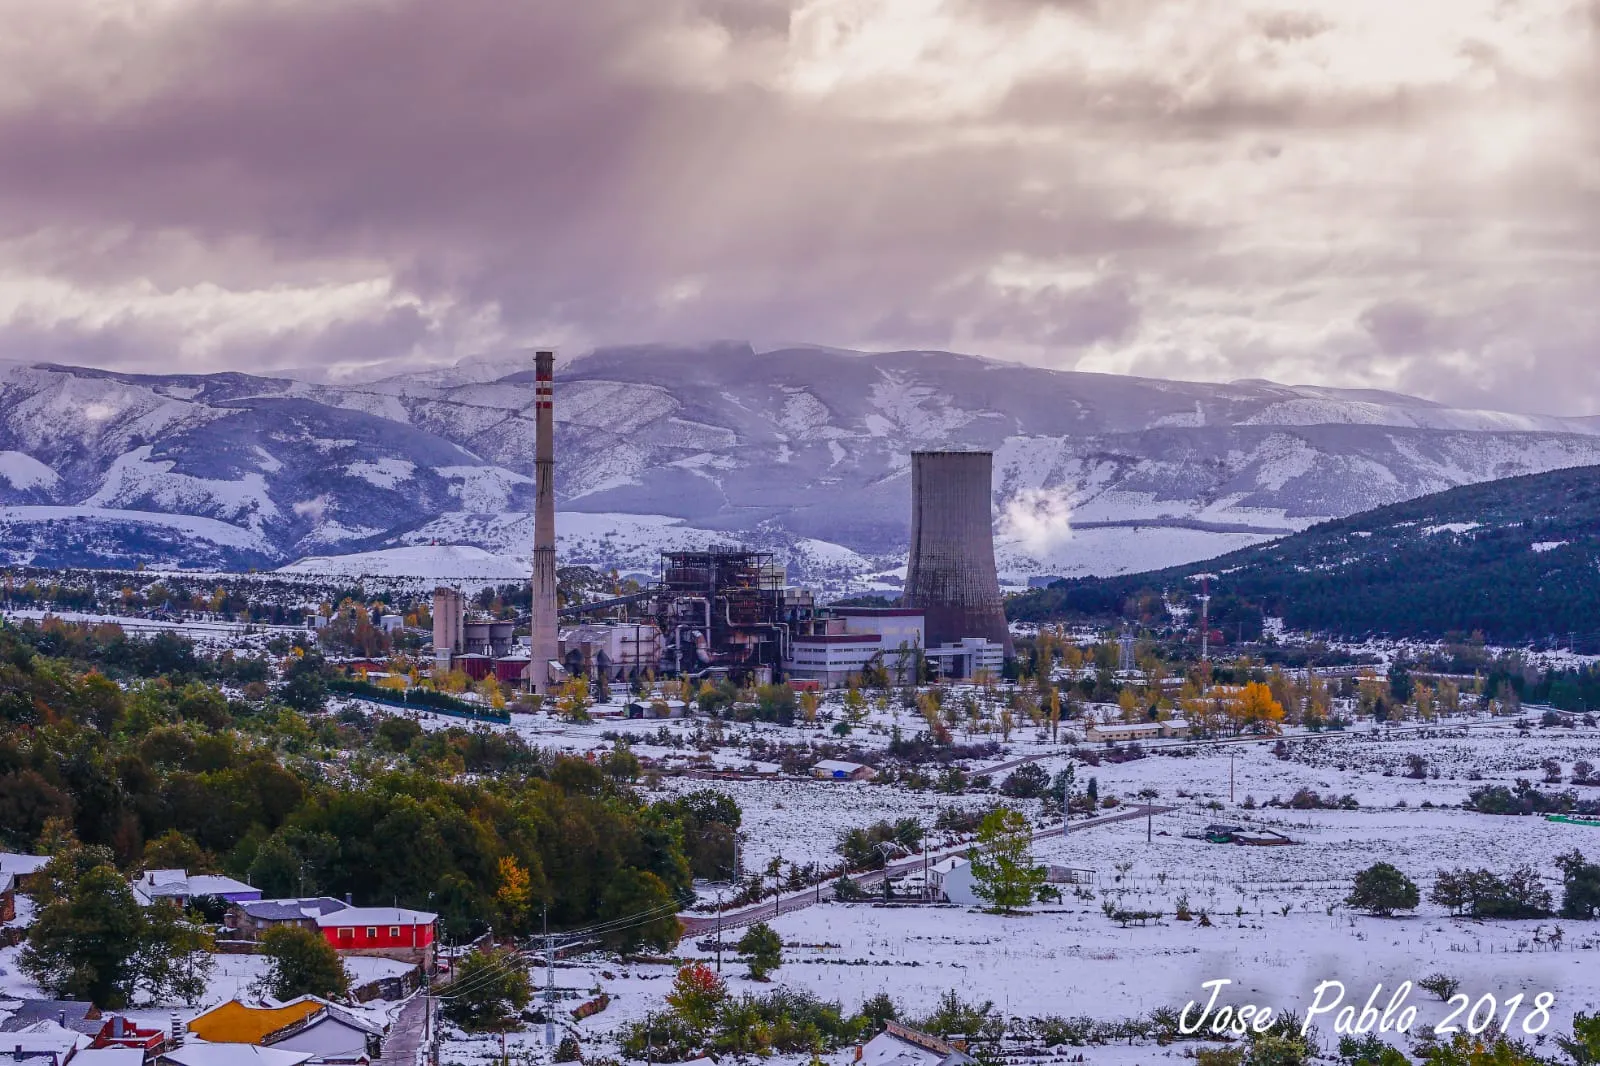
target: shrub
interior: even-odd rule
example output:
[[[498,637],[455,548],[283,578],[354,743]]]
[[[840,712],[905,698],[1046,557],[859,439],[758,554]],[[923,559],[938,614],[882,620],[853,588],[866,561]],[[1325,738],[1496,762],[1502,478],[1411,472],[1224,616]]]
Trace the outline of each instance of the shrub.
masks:
[[[1345,901],[1348,905],[1381,916],[1389,916],[1398,910],[1414,910],[1421,899],[1416,884],[1390,863],[1377,863],[1356,875],[1352,891]]]
[[[1435,995],[1441,1002],[1449,1000],[1451,996],[1455,995],[1460,985],[1458,980],[1441,972],[1437,972],[1417,981],[1417,986]]]

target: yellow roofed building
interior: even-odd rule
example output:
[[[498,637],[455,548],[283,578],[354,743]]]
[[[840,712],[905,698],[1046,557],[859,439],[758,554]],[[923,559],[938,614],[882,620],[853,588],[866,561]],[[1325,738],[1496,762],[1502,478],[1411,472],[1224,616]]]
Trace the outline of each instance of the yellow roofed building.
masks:
[[[313,999],[305,999],[274,1008],[246,1006],[237,1000],[231,1000],[195,1018],[188,1023],[189,1032],[210,1043],[240,1043],[261,1045],[269,1035],[300,1022],[324,1009],[324,1004]]]

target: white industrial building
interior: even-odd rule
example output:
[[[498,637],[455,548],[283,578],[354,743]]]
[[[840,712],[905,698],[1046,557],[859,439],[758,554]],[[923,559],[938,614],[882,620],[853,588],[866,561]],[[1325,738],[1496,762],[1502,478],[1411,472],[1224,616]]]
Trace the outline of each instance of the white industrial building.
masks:
[[[559,642],[560,661],[568,676],[581,676],[595,682],[602,677],[608,682],[625,682],[660,669],[664,648],[662,633],[654,623],[581,624],[561,632]]]
[[[1005,656],[1004,646],[982,637],[967,637],[959,641],[928,648],[924,652],[925,656],[935,664],[940,679],[947,680],[974,680],[982,672],[997,681],[1001,678]]]
[[[815,621],[811,633],[793,636],[786,668],[792,679],[815,681],[827,687],[843,686],[870,666],[881,663],[892,681],[899,683],[915,681],[916,656],[924,641],[924,618],[920,609],[840,607],[830,610],[829,616]]]

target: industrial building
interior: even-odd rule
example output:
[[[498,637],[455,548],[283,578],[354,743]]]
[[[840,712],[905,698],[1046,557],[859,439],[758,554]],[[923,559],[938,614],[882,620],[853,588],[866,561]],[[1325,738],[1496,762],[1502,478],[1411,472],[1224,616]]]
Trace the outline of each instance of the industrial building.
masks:
[[[1001,597],[994,554],[992,504],[992,452],[934,451],[912,453],[912,535],[903,605],[924,611],[927,645],[940,649],[978,636],[1001,648],[1003,657],[1012,656],[1012,644]]]
[[[568,676],[586,678],[592,682],[629,683],[660,671],[665,646],[660,629],[653,622],[584,623],[563,631],[560,638],[560,660]]]
[[[655,596],[655,620],[665,642],[663,665],[670,673],[692,677],[725,675],[737,680],[770,683],[781,676],[793,633],[787,618],[783,568],[775,565],[772,553],[729,547],[715,547],[702,551],[665,552],[662,579]]]
[[[840,687],[872,667],[881,666],[895,684],[917,682],[917,653],[925,646],[923,613],[916,609],[839,607],[822,614],[814,612],[809,624],[800,624],[800,631],[793,637],[786,671],[791,679],[815,681],[826,687]]]

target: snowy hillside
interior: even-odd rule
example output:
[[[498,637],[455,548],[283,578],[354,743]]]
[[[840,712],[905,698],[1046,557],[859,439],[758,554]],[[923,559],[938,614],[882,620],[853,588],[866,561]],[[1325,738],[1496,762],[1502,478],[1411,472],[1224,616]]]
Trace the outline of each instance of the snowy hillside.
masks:
[[[1397,394],[1248,382],[1205,384],[1050,371],[968,356],[915,352],[868,355],[815,348],[756,353],[745,345],[604,349],[563,362],[557,371],[557,479],[564,559],[647,572],[661,547],[733,540],[780,551],[797,579],[843,580],[903,563],[908,528],[910,452],[919,448],[979,447],[996,451],[995,504],[1005,573],[1112,574],[1202,559],[1344,515],[1459,485],[1600,461],[1600,421],[1460,410]],[[313,376],[149,376],[41,365],[0,369],[0,550],[17,560],[173,564],[191,539],[196,565],[256,566],[418,545],[459,544],[522,559],[531,540],[533,387],[530,358],[502,353],[452,366],[329,382]]]

